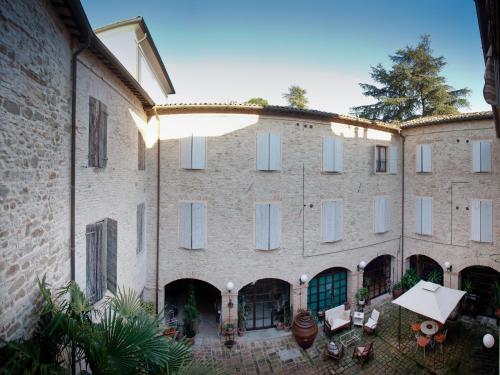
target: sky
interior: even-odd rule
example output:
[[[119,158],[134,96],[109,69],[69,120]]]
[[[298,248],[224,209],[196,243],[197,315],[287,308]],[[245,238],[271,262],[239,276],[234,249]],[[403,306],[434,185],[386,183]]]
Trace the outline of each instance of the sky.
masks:
[[[292,84],[306,88],[310,108],[345,114],[354,106],[372,103],[373,99],[363,96],[359,83],[373,83],[370,78],[370,67],[380,63],[390,68],[388,55],[408,45],[417,45],[420,35],[430,34],[435,56],[445,56],[447,64],[443,71],[448,84],[456,88],[468,87],[472,91],[470,108],[463,108],[463,112],[489,110],[482,96],[484,65],[474,4],[474,0],[420,0],[416,1],[382,0],[375,1],[367,0],[255,0],[251,1],[203,0],[81,0],[93,28],[121,20],[143,15],[177,93],[168,97],[169,103],[177,103],[245,101],[253,97],[264,97],[270,104],[287,105],[282,96]]]

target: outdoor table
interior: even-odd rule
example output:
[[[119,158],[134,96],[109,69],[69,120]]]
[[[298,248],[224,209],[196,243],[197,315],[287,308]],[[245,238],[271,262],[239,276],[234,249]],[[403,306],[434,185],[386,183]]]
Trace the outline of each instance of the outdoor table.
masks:
[[[350,345],[359,341],[360,340],[360,336],[358,332],[357,333],[355,329],[353,329],[344,334],[339,337],[339,340],[342,346],[345,348],[349,347]]]
[[[422,332],[423,333],[428,336],[432,336],[437,333],[439,329],[438,325],[435,321],[429,320],[425,321],[424,320],[421,324],[420,329]]]
[[[359,326],[363,326],[364,324],[364,312],[354,312],[353,319],[353,325]]]

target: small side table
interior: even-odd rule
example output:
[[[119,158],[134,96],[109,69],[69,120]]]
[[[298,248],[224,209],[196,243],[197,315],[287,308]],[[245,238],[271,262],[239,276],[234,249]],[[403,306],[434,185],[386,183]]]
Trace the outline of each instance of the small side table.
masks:
[[[358,326],[363,326],[364,324],[364,312],[354,312],[353,317],[353,325]]]

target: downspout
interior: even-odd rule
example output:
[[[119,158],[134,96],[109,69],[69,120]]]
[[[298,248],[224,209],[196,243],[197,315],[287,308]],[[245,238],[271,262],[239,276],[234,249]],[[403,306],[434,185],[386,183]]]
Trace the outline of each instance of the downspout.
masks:
[[[402,185],[401,206],[401,256],[401,258],[400,283],[403,277],[404,267],[404,219],[405,197],[405,138],[401,133],[400,136],[402,139],[402,167],[401,176],[402,174],[401,181]],[[398,344],[400,349],[401,343],[401,306],[399,306],[399,314],[398,337]]]
[[[159,311],[159,265],[160,243],[159,237],[160,235],[160,120],[156,108],[157,107],[153,107],[155,115],[157,122],[157,186],[156,209],[156,269],[155,292],[155,309],[157,315]]]

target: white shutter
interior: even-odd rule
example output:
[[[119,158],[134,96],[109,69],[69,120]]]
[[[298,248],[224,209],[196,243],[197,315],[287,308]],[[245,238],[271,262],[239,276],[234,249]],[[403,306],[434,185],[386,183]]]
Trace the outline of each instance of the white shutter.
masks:
[[[385,205],[384,200],[385,197],[374,197],[374,232],[377,233],[382,233],[386,231],[384,227],[385,221],[384,213],[384,209]]]
[[[391,145],[390,148],[390,156],[389,154],[390,160],[390,173],[393,174],[397,174],[398,158],[398,147],[395,145]]]
[[[333,170],[336,172],[342,172],[343,168],[343,143],[341,138],[335,138],[334,151],[334,163]]]
[[[481,242],[492,242],[492,201],[488,200],[482,200],[481,203],[480,232]]]
[[[422,198],[420,197],[416,197],[416,218],[415,216],[416,224],[416,233],[421,234],[422,234]]]
[[[256,245],[256,249],[268,250],[269,240],[269,213],[270,209],[269,204],[256,204],[255,225],[255,231]]]
[[[322,165],[324,173],[325,172],[333,172],[334,170],[334,162],[335,164],[334,157],[334,138],[330,137],[324,137],[323,140],[323,161]]]
[[[473,199],[471,202],[472,209],[471,218],[471,240],[477,241],[481,241],[481,201],[477,199]]]
[[[479,141],[474,141],[472,145],[473,157],[473,172],[481,172],[481,142]]]
[[[276,133],[269,133],[269,170],[281,170],[281,138],[280,134]]]
[[[489,141],[481,141],[480,146],[481,144],[481,172],[491,172],[491,142]]]
[[[431,145],[429,144],[420,145],[422,146],[422,172],[431,172],[432,170],[432,154]]]
[[[179,225],[180,235],[180,246],[189,249],[191,248],[191,225],[192,221],[191,218],[191,203],[183,202],[180,207],[180,221]]]
[[[192,203],[192,242],[191,249],[201,249],[205,247],[205,207],[203,203]]]
[[[343,224],[342,200],[337,200],[335,203],[335,216],[334,241],[337,241],[342,239]]]
[[[383,205],[384,223],[384,232],[386,232],[388,231],[390,226],[389,225],[390,221],[389,212],[389,201],[387,197],[383,197],[383,201],[382,199]]]
[[[256,154],[257,163],[256,161],[257,170],[269,170],[269,133],[257,133],[257,137],[256,141],[257,145],[256,150],[257,156]]]
[[[377,170],[378,153],[378,151],[377,146],[374,146],[374,171],[376,174]]]
[[[417,145],[416,148],[416,172],[422,172],[422,145]]]
[[[180,138],[180,150],[181,168],[186,169],[191,169],[192,167],[192,136],[184,138]]]
[[[325,201],[327,202],[323,202],[322,209],[322,240],[325,242],[331,242],[335,240],[334,226],[335,224],[335,202],[329,201]]]
[[[280,204],[270,204],[269,207],[269,249],[276,249],[280,247],[281,239],[281,221]]]
[[[206,142],[205,137],[201,136],[192,136],[192,169],[205,169],[205,163],[206,157],[205,148]]]
[[[432,235],[432,198],[428,197],[423,197],[422,200],[422,234],[427,235]]]

